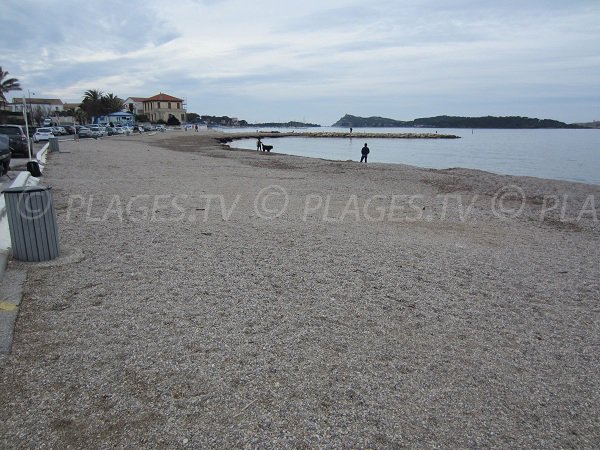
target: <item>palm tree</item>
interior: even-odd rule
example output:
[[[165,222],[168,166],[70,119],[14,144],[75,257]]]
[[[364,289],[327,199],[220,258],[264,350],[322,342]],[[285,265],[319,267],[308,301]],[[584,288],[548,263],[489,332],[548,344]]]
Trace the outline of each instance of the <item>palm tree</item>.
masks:
[[[87,116],[85,112],[84,111],[80,109],[76,109],[73,115],[75,115],[74,116],[78,122],[78,123],[82,125],[86,123]]]
[[[102,99],[104,94],[100,90],[92,89],[85,92],[83,100],[80,107],[87,115],[87,116],[92,118],[93,122],[95,118],[103,113],[103,103]]]
[[[103,101],[105,109],[105,113],[108,114],[115,112],[123,111],[122,110],[124,106],[124,101],[118,97],[111,93],[109,93],[103,97]]]
[[[94,101],[100,101],[104,95],[102,91],[95,89],[90,89],[84,93],[84,102],[85,100]]]
[[[6,105],[7,101],[5,94],[13,90],[22,90],[18,79],[14,78],[4,79],[8,74],[8,72],[3,71],[1,66],[0,68],[0,102]]]

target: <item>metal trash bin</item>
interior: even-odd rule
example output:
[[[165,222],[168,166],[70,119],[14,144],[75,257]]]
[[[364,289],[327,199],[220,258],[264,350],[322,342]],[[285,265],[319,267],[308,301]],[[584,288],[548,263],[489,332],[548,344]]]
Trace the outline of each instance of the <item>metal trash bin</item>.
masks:
[[[37,262],[50,260],[59,256],[59,243],[55,212],[53,207],[51,187],[42,186],[27,186],[8,188],[3,190],[5,201],[13,254],[14,258],[23,261]]]
[[[49,151],[52,152],[59,152],[59,141],[57,137],[51,137],[48,139],[49,143]]]

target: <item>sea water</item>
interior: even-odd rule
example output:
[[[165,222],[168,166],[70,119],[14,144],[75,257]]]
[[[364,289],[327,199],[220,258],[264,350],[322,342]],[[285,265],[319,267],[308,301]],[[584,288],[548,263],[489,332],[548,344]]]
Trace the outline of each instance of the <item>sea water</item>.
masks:
[[[458,167],[483,170],[499,174],[530,176],[595,184],[600,185],[600,129],[473,129],[395,128],[354,128],[352,138],[308,138],[298,137],[264,138],[262,143],[274,146],[273,152],[335,160],[360,160],[360,151],[366,141],[370,149],[369,163],[398,163],[440,169]],[[387,133],[434,133],[459,135],[461,139],[406,139],[362,138],[357,135],[362,132]],[[256,139],[245,139],[231,143],[232,147],[256,150]],[[348,128],[321,127],[294,131],[299,132],[314,132],[325,131],[348,132]],[[258,131],[255,129],[238,129],[225,130],[231,133]],[[278,131],[293,131],[282,129]]]

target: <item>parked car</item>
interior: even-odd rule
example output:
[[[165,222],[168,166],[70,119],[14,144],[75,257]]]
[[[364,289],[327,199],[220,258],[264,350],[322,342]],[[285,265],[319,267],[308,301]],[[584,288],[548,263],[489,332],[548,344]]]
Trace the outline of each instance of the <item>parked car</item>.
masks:
[[[106,135],[111,136],[117,134],[115,128],[108,126],[110,127],[105,127],[105,129]]]
[[[28,140],[27,136],[25,132],[25,127],[20,125],[0,125],[0,134],[3,134],[9,136],[9,147],[14,157],[15,154],[24,155],[24,156],[28,155]]]
[[[77,132],[77,133],[80,138],[84,138],[89,137],[89,138],[94,137],[94,134],[90,128],[83,126],[79,126]]]
[[[8,172],[10,165],[11,157],[11,153],[9,145],[10,138],[6,135],[0,134],[0,176],[4,175]]]
[[[62,127],[58,126],[53,126],[55,127],[51,127],[53,132],[54,136],[60,136],[66,134],[66,130]]]
[[[54,137],[53,128],[38,128],[34,134],[33,137],[34,142],[47,141],[50,139],[48,138]]]
[[[101,135],[100,130],[98,126],[89,126],[90,131],[91,130],[93,138],[94,137],[100,137]]]
[[[120,134],[125,134],[125,129],[123,128],[124,127],[118,126],[114,128],[115,132],[115,134],[119,135]]]
[[[65,131],[66,129],[67,134],[71,135],[76,133],[76,128],[73,126],[64,126]]]

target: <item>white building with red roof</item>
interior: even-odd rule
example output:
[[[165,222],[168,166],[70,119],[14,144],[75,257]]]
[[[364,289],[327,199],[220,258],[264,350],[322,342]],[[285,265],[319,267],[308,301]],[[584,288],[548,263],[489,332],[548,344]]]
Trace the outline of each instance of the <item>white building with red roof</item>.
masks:
[[[27,106],[27,109],[32,108],[39,108],[43,110],[45,115],[48,115],[52,113],[62,112],[64,109],[62,100],[58,99],[48,99],[33,97],[31,98],[26,98],[25,102]],[[24,107],[23,102],[23,98],[14,97],[12,103],[8,104],[12,112],[22,112]]]
[[[144,114],[144,107],[143,102],[148,99],[145,97],[129,97],[124,100],[124,104],[123,111],[132,113],[138,115]]]
[[[173,116],[182,123],[186,122],[186,106],[184,100],[164,93],[159,93],[159,94],[143,100],[143,113],[154,123],[160,121],[168,122],[169,118]]]

